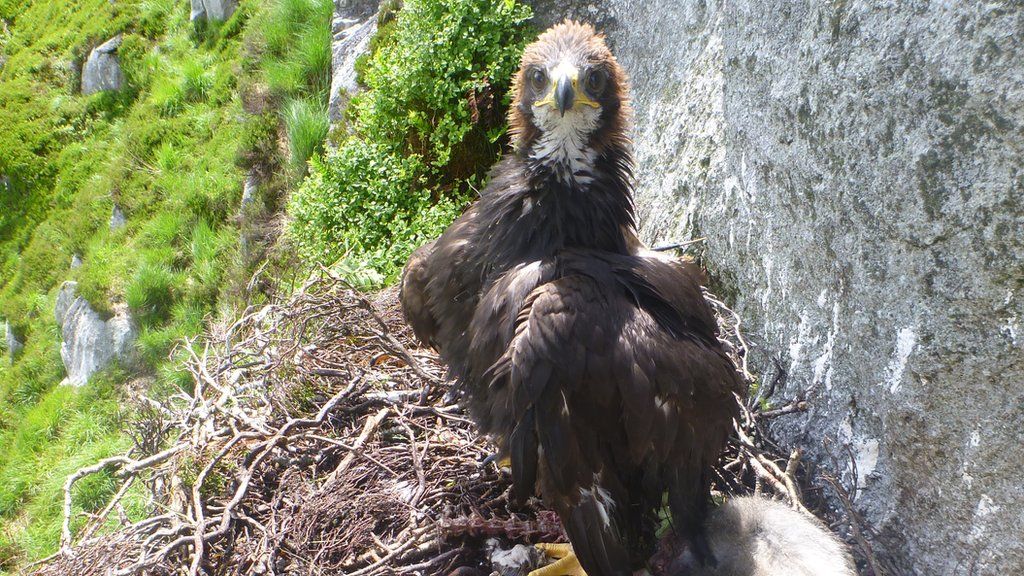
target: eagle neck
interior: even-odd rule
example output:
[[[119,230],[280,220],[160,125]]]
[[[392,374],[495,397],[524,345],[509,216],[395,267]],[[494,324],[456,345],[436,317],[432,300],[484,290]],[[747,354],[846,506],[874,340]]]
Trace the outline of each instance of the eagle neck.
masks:
[[[491,261],[497,263],[512,259],[519,262],[547,258],[565,249],[591,249],[619,253],[628,253],[635,222],[631,181],[631,162],[628,155],[617,157],[606,154],[598,157],[586,183],[563,180],[545,166],[519,156],[515,162],[520,184],[492,201],[492,213],[485,220],[493,223],[489,236]]]

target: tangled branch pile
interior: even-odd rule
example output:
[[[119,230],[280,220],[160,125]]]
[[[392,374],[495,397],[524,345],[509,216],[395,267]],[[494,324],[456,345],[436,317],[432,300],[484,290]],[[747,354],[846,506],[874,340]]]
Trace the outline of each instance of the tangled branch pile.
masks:
[[[38,564],[36,575],[133,575],[346,574],[352,576],[387,574],[446,574],[456,566],[488,566],[482,540],[493,536],[520,543],[563,538],[558,520],[534,501],[519,507],[509,502],[508,479],[493,465],[481,465],[491,451],[459,409],[446,401],[442,367],[432,353],[416,347],[399,314],[395,290],[385,291],[370,299],[325,272],[288,300],[245,312],[237,322],[186,346],[194,389],[161,401],[141,397],[139,411],[145,415],[135,450],[78,471],[65,482],[65,519],[60,552]],[[765,419],[805,408],[799,400],[770,411],[758,410],[760,397],[745,401],[744,417],[719,470],[718,489],[742,494],[765,486],[802,509],[796,473],[800,454],[780,459],[762,429]],[[72,502],[75,482],[102,470],[114,474],[122,486],[107,505],[73,533]],[[722,327],[746,376],[744,342],[738,318],[722,304],[708,297],[720,313]],[[131,521],[119,505],[133,483],[145,485],[151,516]]]

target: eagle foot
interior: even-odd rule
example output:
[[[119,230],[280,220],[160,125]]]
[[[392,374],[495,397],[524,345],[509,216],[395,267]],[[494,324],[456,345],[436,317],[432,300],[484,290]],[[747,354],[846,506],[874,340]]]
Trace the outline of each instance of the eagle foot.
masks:
[[[538,543],[534,547],[556,561],[531,572],[527,576],[587,576],[573,551],[571,544],[565,543]]]

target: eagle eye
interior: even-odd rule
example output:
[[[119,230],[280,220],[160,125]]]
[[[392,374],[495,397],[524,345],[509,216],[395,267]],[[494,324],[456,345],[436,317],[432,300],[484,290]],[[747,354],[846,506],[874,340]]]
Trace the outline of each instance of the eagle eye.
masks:
[[[536,92],[540,92],[545,88],[547,81],[547,75],[541,68],[534,68],[529,73],[529,77],[532,87]]]
[[[592,96],[596,97],[603,94],[608,82],[608,75],[606,71],[602,69],[593,69],[588,72],[585,81],[585,86],[588,93]]]

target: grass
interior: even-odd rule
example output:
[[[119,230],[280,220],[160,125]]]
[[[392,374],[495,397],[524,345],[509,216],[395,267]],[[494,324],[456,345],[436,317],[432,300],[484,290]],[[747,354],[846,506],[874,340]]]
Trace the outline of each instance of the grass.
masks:
[[[50,553],[58,543],[60,486],[69,472],[128,446],[120,415],[126,403],[117,390],[123,381],[141,372],[154,380],[153,395],[189,388],[173,346],[183,338],[200,335],[207,320],[244,304],[244,281],[253,262],[240,262],[238,213],[244,173],[255,162],[271,168],[282,161],[276,145],[278,115],[273,108],[252,117],[243,110],[242,96],[249,77],[264,78],[272,57],[244,47],[261,44],[263,31],[250,23],[262,17],[265,1],[243,0],[228,23],[196,28],[188,21],[189,5],[170,0],[56,0],[50,3],[0,0],[0,15],[8,24],[8,32],[0,36],[0,48],[7,60],[0,73],[0,175],[6,176],[0,186],[0,318],[8,319],[26,346],[13,364],[0,360],[0,572]],[[126,304],[139,324],[138,364],[96,379],[80,391],[58,386],[64,376],[52,306],[61,282],[78,280],[79,292],[102,314]],[[63,63],[82,59],[93,46],[119,33],[124,35],[119,54],[127,85],[121,93],[81,96]],[[310,22],[280,40],[280,58],[294,64],[303,88],[293,96],[308,98],[325,87],[324,46],[330,63],[328,20],[315,35]],[[93,509],[115,489],[113,479],[100,475],[76,488],[75,509]],[[109,221],[115,202],[127,216],[127,226],[110,231]],[[330,2],[305,3],[304,14],[330,14]],[[70,269],[72,254],[81,258],[81,268]],[[317,149],[309,135],[306,149]],[[272,211],[274,202],[259,200]]]
[[[329,125],[326,107],[323,103],[310,99],[297,98],[289,101],[284,112],[284,120],[289,146],[291,164],[297,172],[305,173],[306,165],[309,159],[316,153],[322,150],[329,130]]]
[[[0,568],[11,569],[25,560],[44,556],[56,551],[59,538],[63,481],[70,473],[99,459],[124,451],[129,445],[118,422],[120,399],[114,383],[122,377],[114,368],[102,377],[95,378],[83,388],[58,387],[51,390],[23,414],[19,426],[0,434],[0,451],[4,456],[0,472],[0,516],[9,519],[0,538]],[[74,512],[98,511],[118,488],[112,477],[100,475],[76,487],[72,499]],[[132,506],[137,517],[141,510],[137,501]]]
[[[273,97],[282,102],[281,117],[288,143],[289,160],[293,173],[300,178],[306,174],[308,160],[315,154],[321,152],[328,133],[327,101],[330,81],[331,51],[331,32],[330,25],[333,7],[332,0],[271,0],[268,9],[258,21],[266,51],[263,75],[265,82]]]

